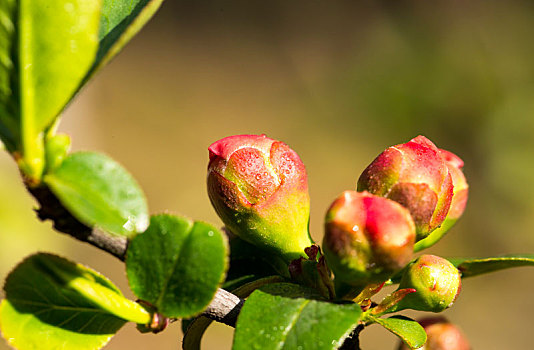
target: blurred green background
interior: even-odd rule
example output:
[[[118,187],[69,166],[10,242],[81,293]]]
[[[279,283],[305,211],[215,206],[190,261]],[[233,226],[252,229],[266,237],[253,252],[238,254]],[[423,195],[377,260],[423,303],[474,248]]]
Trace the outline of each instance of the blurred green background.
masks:
[[[530,1],[269,1],[167,1],[146,28],[85,88],[67,110],[60,128],[72,136],[74,150],[88,149],[106,152],[130,170],[144,188],[152,213],[168,211],[219,224],[204,189],[208,144],[231,134],[262,133],[285,142],[298,152],[308,168],[312,206],[311,226],[314,239],[322,238],[322,219],[327,206],[342,190],[353,189],[360,173],[373,158],[389,145],[405,142],[421,133],[441,147],[455,152],[465,160],[465,172],[470,184],[470,197],[465,215],[449,235],[429,252],[446,256],[483,256],[508,253],[534,253],[534,4]],[[444,313],[467,333],[474,349],[531,349],[534,276],[534,269],[522,268],[466,280],[456,305]],[[115,281],[124,290],[128,289],[122,264],[106,254],[52,231],[50,223],[39,223],[31,209],[36,205],[23,188],[14,162],[3,152],[0,157],[0,274],[2,280],[18,261],[35,251],[53,251],[93,267]],[[141,335],[131,326],[124,328],[110,343],[107,349],[176,349],[182,345],[178,323],[159,335]],[[363,350],[393,349],[397,339],[376,325],[362,332]],[[232,337],[230,328],[218,326],[211,329],[204,343],[206,349],[229,349]],[[0,349],[8,349],[1,340]]]

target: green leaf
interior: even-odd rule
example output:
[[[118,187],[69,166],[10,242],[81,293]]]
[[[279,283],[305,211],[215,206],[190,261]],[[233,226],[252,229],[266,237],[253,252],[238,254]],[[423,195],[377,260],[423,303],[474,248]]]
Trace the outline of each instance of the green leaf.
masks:
[[[233,350],[268,349],[337,349],[357,325],[361,315],[361,310],[358,304],[335,304],[302,297],[309,293],[299,285],[285,284],[269,285],[252,293],[243,306],[237,323],[233,346]]]
[[[426,343],[426,333],[423,327],[415,321],[407,317],[401,316],[394,316],[385,319],[379,318],[373,318],[373,321],[379,324],[400,338],[412,349],[419,349]]]
[[[98,49],[98,35],[100,19],[101,0],[18,0],[18,43],[19,83],[22,147],[25,169],[32,177],[39,178],[45,166],[44,155],[43,132],[50,127],[77,90],[93,63]]]
[[[184,334],[182,345],[184,350],[200,350],[201,340],[206,330],[213,321],[205,316],[200,316],[192,320],[182,320],[182,330]],[[232,293],[241,298],[246,298],[255,290],[268,284],[277,283],[284,281],[284,278],[280,276],[272,276],[263,278],[244,284],[232,291]]]
[[[165,214],[151,217],[149,228],[144,233],[137,236],[129,243],[126,259],[126,267],[128,279],[132,290],[137,297],[155,306],[159,312],[168,317],[190,317],[203,311],[213,298],[223,280],[227,267],[227,244],[224,235],[218,230],[210,225],[200,222],[193,222],[187,219]]]
[[[20,350],[77,349],[98,349],[104,346],[126,321],[112,314],[120,314],[120,317],[150,320],[150,315],[137,304],[124,298],[118,289],[107,279],[94,271],[61,258],[50,254],[39,253],[26,259],[13,270],[7,278],[4,288],[6,296],[0,307],[0,327],[4,336],[10,344]]]
[[[100,19],[99,46],[97,56],[92,69],[87,78],[104,65],[119,52],[122,48],[144,25],[154,14],[162,4],[163,0],[103,0],[101,17]]]
[[[3,0],[0,4],[0,138],[6,146],[8,150],[12,151],[16,149],[17,142],[20,138],[20,132],[19,113],[17,89],[16,58],[14,53],[16,48],[15,42],[16,28],[16,17],[17,1],[13,0]]]
[[[128,237],[132,237],[138,232],[144,231],[148,225],[148,210],[144,195],[132,176],[121,166],[110,158],[99,153],[87,152],[77,152],[68,156],[54,172],[45,176],[44,181],[65,207],[74,217],[84,224],[91,227],[96,226],[108,232]]]
[[[481,258],[457,258],[449,259],[461,272],[463,278],[476,276],[482,274],[509,268],[525,266],[534,266],[534,255],[510,255],[506,256]]]

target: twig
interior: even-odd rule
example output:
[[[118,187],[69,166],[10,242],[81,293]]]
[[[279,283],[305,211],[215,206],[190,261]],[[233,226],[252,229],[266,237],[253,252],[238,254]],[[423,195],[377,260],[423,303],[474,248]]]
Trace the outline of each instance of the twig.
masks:
[[[60,202],[48,188],[43,186],[32,188],[28,185],[29,192],[36,198],[40,205],[36,211],[40,220],[51,220],[55,229],[60,232],[67,234],[81,241],[86,242],[96,247],[113,255],[124,262],[128,245],[128,241],[125,237],[117,236],[111,236],[97,229],[92,229],[82,224],[67,211]],[[215,321],[220,322],[235,327],[237,318],[244,301],[235,295],[222,289],[218,289],[212,301],[202,315]]]
[[[360,350],[359,335],[362,330],[363,330],[364,326],[360,323],[353,331],[350,335],[351,336],[347,337],[342,345],[338,350]]]

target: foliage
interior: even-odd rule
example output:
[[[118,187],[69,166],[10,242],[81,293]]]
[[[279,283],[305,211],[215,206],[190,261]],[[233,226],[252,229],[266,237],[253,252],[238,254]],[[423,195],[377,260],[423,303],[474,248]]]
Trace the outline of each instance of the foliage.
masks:
[[[208,316],[236,327],[233,349],[336,349],[356,344],[361,330],[375,323],[396,335],[412,350],[426,343],[426,330],[417,322],[402,315],[382,316],[408,308],[437,313],[453,305],[460,290],[460,277],[465,278],[512,267],[534,266],[533,255],[459,259],[447,259],[426,255],[414,259],[413,254],[438,242],[464,211],[468,186],[461,170],[464,162],[452,153],[438,148],[423,135],[385,150],[364,171],[358,182],[358,192],[348,191],[332,205],[326,219],[325,256],[309,235],[309,198],[306,169],[295,151],[285,144],[262,135],[239,135],[220,140],[211,145],[207,190],[213,205],[225,225],[224,232],[209,224],[168,214],[150,216],[143,192],[131,175],[113,159],[95,152],[69,153],[70,137],[56,134],[60,113],[95,72],[106,64],[137,32],[160,6],[163,0],[33,0],[4,0],[0,5],[0,139],[19,166],[25,185],[40,203],[39,218],[53,220],[56,228],[124,258],[129,285],[139,301],[128,300],[108,279],[90,269],[54,255],[39,252],[25,259],[9,274],[4,287],[6,296],[0,305],[0,327],[5,338],[17,349],[100,349],[127,322],[134,322],[142,332],[161,332],[171,320],[183,318],[185,349],[198,349],[202,335],[209,324]],[[216,316],[207,312],[223,287],[241,299],[228,314]],[[372,300],[385,284],[399,284],[399,288],[381,301]],[[122,252],[109,248],[119,243]]]

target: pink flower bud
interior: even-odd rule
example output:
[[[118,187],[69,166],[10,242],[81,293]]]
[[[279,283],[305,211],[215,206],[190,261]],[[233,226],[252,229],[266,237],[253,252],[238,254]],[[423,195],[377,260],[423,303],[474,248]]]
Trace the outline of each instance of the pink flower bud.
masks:
[[[438,148],[424,136],[419,136],[406,143],[390,147],[380,154],[364,171],[358,181],[358,191],[365,191],[391,199],[401,204],[409,210],[414,220],[416,226],[417,240],[424,238],[443,222],[449,210],[453,194],[452,178]]]
[[[268,138],[264,135],[237,135],[222,139],[209,146],[208,193],[212,204],[228,230],[243,239],[262,248],[281,255],[287,262],[304,255],[304,249],[313,244],[308,232],[309,212],[309,199],[306,170],[298,155],[284,143]]]
[[[408,211],[396,202],[364,192],[346,191],[332,203],[327,213],[325,221],[325,234],[323,242],[323,249],[330,268],[334,271],[336,278],[347,284],[355,286],[361,286],[370,282],[379,282],[385,280],[393,273],[404,267],[411,260],[415,238],[415,227],[412,219]]]
[[[470,348],[469,342],[461,330],[453,324],[449,322],[443,317],[438,317],[434,318],[428,318],[418,321],[425,330],[427,335],[427,340],[425,344],[420,350],[469,350]],[[399,346],[399,350],[407,350],[409,349],[403,342]]]
[[[468,185],[465,177],[461,169],[462,169],[464,164],[463,160],[453,153],[452,152],[441,149],[440,152],[448,168],[451,175],[454,187],[453,190],[453,196],[449,212],[448,213],[447,218],[457,220],[464,212],[468,196]]]
[[[461,275],[457,268],[447,260],[437,256],[431,255],[422,255],[408,266],[402,277],[401,281],[399,285],[399,289],[412,288],[417,292],[407,295],[398,305],[397,311],[404,309],[411,309],[423,311],[440,312],[451,306],[457,298],[461,289]]]
[[[465,163],[460,158],[451,152],[441,149],[440,148],[440,153],[449,169],[454,187],[453,188],[453,196],[448,214],[440,227],[436,229],[425,238],[416,243],[414,250],[416,252],[427,248],[438,242],[458,220],[464,212],[468,196],[468,185],[465,177],[461,169]]]

